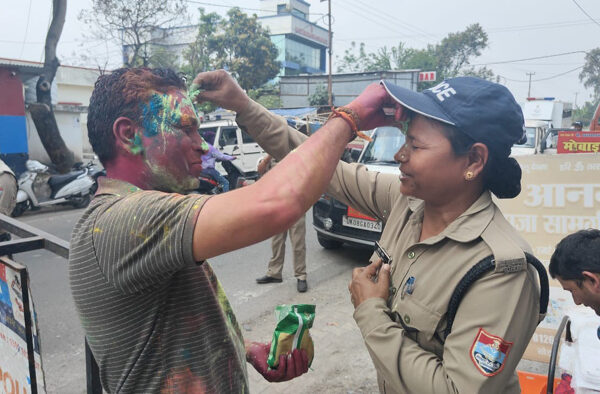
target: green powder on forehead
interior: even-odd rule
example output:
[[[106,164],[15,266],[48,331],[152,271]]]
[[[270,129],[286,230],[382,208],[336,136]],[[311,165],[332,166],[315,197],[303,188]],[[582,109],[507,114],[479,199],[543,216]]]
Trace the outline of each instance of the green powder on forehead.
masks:
[[[188,97],[183,97],[180,101],[174,96],[167,94],[162,94],[154,93],[151,97],[148,103],[143,105],[142,110],[142,124],[144,128],[144,134],[150,137],[155,136],[159,133],[167,133],[173,131],[170,129],[174,126],[181,126],[185,127],[197,122],[197,115],[192,102]],[[191,108],[193,115],[182,113],[182,108]]]
[[[198,96],[204,89],[201,89],[199,84],[193,82],[188,91],[188,96],[191,101],[194,102],[196,101]]]

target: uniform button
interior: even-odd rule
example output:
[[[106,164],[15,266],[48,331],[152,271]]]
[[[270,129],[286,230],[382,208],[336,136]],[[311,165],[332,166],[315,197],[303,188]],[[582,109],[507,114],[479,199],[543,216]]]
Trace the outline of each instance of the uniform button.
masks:
[[[413,259],[415,256],[415,252],[413,251],[409,251],[411,252],[408,252],[407,256],[409,259]]]
[[[406,324],[410,324],[410,320],[411,320],[409,315],[404,315],[404,321]]]

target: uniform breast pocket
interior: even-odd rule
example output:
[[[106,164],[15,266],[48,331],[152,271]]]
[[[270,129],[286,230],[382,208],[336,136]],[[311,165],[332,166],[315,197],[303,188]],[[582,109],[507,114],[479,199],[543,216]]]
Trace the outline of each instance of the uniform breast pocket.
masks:
[[[440,342],[436,333],[441,318],[440,314],[421,302],[415,296],[409,296],[402,300],[398,297],[394,302],[392,309],[395,312],[396,320],[404,329],[408,337],[415,341],[426,350],[437,353],[440,351]]]

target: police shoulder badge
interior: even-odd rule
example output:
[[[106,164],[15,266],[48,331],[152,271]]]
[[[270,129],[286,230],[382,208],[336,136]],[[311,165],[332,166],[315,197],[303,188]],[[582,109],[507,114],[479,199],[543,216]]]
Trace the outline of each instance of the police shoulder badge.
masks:
[[[513,344],[514,343],[505,341],[503,338],[490,334],[482,328],[480,328],[471,348],[470,354],[473,361],[478,370],[485,376],[491,377],[501,372],[505,364],[506,359]]]

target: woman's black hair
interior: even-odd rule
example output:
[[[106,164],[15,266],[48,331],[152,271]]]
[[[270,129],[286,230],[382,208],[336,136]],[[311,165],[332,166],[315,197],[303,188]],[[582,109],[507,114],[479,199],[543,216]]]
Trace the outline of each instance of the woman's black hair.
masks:
[[[521,169],[518,163],[514,158],[506,157],[499,157],[494,154],[494,150],[488,146],[489,151],[488,160],[483,171],[483,179],[484,187],[488,189],[499,198],[514,198],[521,192],[521,178],[522,174]],[[467,154],[472,146],[476,141],[455,127],[447,124],[442,124],[444,133],[450,142],[453,151],[456,156],[462,156]]]

